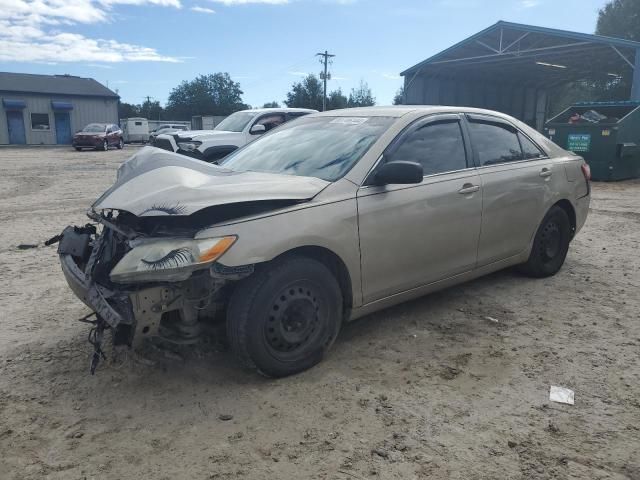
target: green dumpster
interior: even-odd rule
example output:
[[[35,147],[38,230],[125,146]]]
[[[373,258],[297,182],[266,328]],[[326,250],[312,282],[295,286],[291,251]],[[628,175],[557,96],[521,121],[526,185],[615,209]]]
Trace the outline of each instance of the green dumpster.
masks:
[[[564,149],[572,151],[584,158],[590,166],[592,179],[599,181],[614,181],[640,177],[640,102],[581,102],[573,105],[547,122],[544,129],[545,135]]]

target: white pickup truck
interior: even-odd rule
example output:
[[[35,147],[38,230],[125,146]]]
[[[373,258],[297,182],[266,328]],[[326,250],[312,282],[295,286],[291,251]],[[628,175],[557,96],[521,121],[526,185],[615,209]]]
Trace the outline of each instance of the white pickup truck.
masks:
[[[264,108],[236,112],[227,117],[212,130],[181,131],[168,134],[159,134],[156,139],[153,146],[209,162],[215,162],[223,158],[236,149],[249,143],[268,131],[286,122],[317,111],[312,109],[292,108]]]

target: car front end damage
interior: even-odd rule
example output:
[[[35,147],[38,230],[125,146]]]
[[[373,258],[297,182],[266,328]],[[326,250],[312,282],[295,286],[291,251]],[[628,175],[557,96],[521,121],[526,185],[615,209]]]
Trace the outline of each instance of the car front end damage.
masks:
[[[237,172],[152,147],[145,147],[120,166],[115,183],[95,201],[87,214],[93,223],[81,227],[70,226],[47,243],[59,242],[58,253],[64,275],[71,289],[95,313],[80,319],[93,324],[89,340],[94,346],[92,373],[102,355],[102,341],[105,331],[109,329],[115,345],[125,345],[136,348],[147,338],[158,338],[181,344],[198,342],[204,324],[222,311],[236,282],[253,273],[254,263],[226,265],[220,261],[229,249],[241,249],[236,255],[252,257],[251,246],[240,247],[241,242],[232,230],[217,236],[215,227],[238,221],[246,222],[307,201],[324,189],[329,183],[319,179],[253,172]]]
[[[78,298],[94,311],[95,320],[89,315],[79,320],[94,324],[88,339],[95,349],[90,368],[93,375],[100,358],[104,358],[102,346],[105,331],[110,329],[114,346],[121,345],[137,348],[147,339],[158,338],[174,344],[186,344],[199,342],[203,322],[213,320],[222,309],[225,301],[225,287],[253,272],[253,265],[231,268],[215,262],[233,242],[234,238],[207,239],[202,252],[193,253],[185,246],[194,241],[192,236],[169,236],[167,232],[150,236],[148,231],[136,230],[129,224],[134,217],[128,214],[109,211],[105,214],[88,213],[97,224],[88,224],[82,227],[67,227],[55,240],[59,241],[58,252],[63,273],[69,286]]]

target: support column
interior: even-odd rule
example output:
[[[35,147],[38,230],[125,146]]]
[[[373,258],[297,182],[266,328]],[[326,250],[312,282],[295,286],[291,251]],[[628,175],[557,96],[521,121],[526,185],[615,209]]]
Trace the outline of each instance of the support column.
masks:
[[[635,60],[635,66],[633,72],[633,79],[632,83],[631,96],[630,100],[635,101],[640,101],[640,48],[636,49]]]

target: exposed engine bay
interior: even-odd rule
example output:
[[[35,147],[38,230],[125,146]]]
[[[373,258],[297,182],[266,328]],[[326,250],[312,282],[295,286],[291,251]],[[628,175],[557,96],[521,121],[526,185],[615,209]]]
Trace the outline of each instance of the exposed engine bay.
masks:
[[[98,224],[88,224],[82,227],[67,227],[60,236],[54,238],[49,244],[59,240],[58,251],[65,276],[69,284],[80,299],[96,312],[92,320],[91,315],[80,319],[93,325],[89,338],[95,349],[90,372],[94,373],[100,358],[105,358],[101,348],[105,330],[111,330],[113,345],[125,345],[136,348],[146,339],[156,337],[172,343],[185,344],[197,342],[201,332],[202,322],[214,320],[223,307],[225,300],[225,290],[231,289],[231,283],[253,273],[253,265],[231,268],[213,262],[208,268],[194,271],[185,280],[117,283],[112,280],[110,274],[114,268],[131,250],[136,241],[151,234],[157,237],[161,233],[176,235],[176,230],[171,230],[166,222],[153,223],[149,217],[143,223],[135,216],[125,213],[110,212],[105,215],[89,214]],[[190,229],[184,228],[179,231],[184,234]]]

